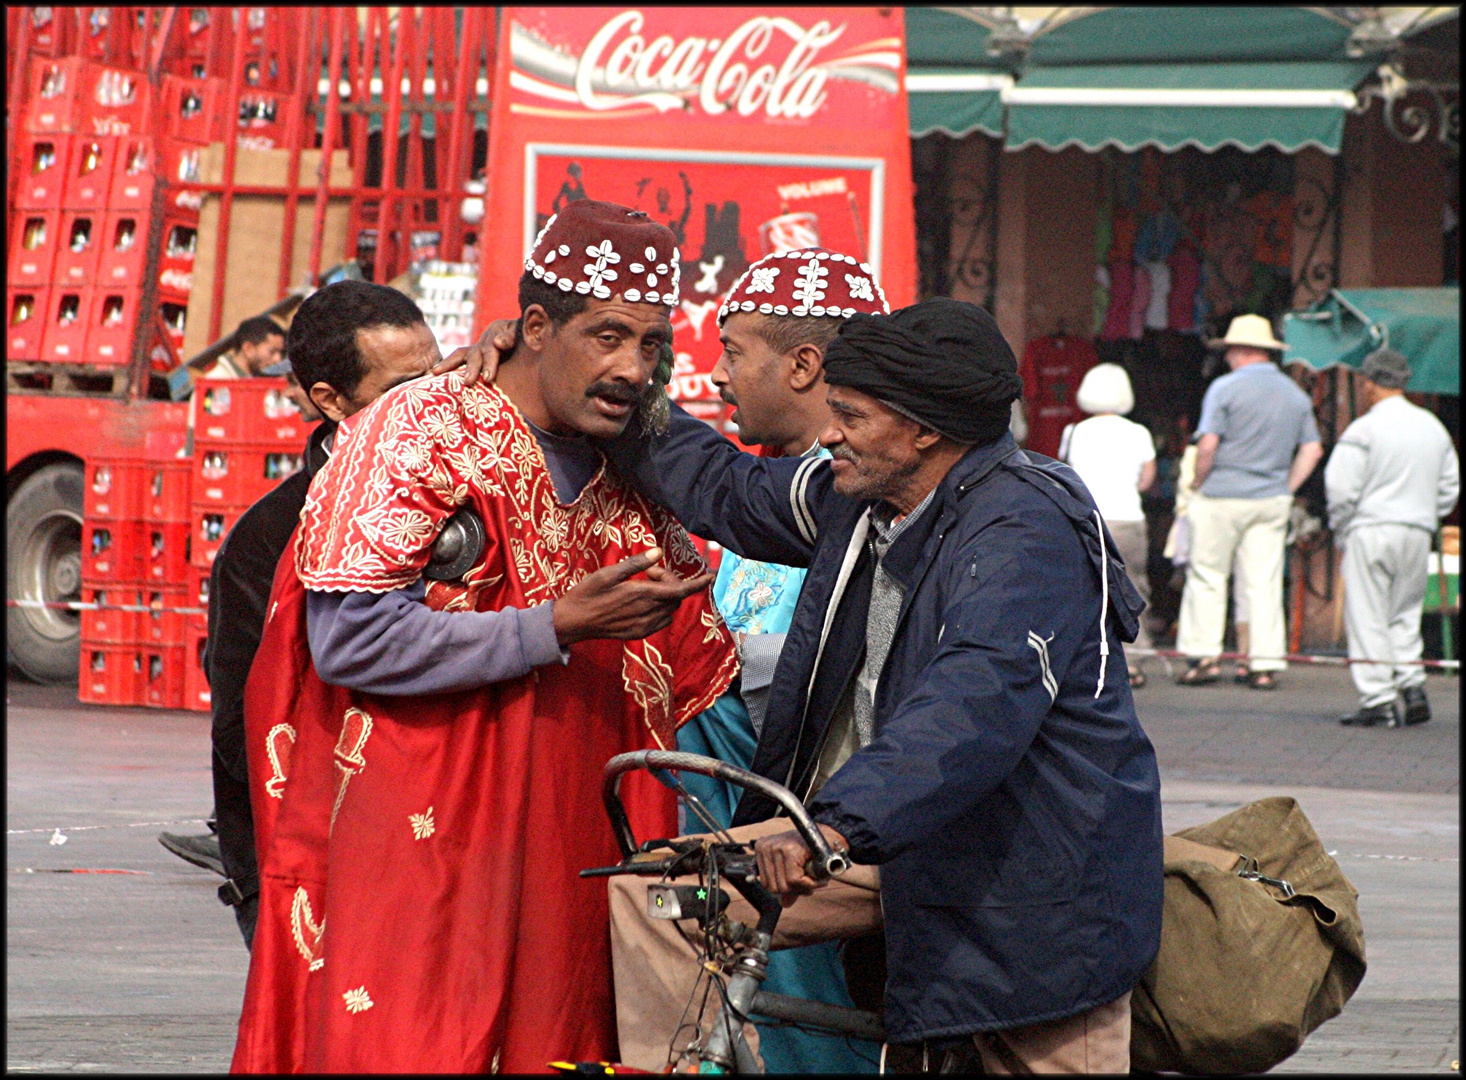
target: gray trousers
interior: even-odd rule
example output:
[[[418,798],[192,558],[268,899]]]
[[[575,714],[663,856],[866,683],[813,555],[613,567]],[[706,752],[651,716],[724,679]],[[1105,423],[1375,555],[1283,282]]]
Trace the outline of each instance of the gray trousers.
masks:
[[[1423,529],[1401,524],[1371,524],[1350,530],[1345,537],[1342,567],[1344,586],[1344,614],[1349,657],[1401,661],[1419,661],[1424,651],[1420,630],[1424,595],[1427,580],[1431,535]],[[1399,691],[1425,683],[1424,667],[1384,664],[1352,664],[1349,668],[1364,708],[1392,702]]]
[[[1145,519],[1137,521],[1106,521],[1119,553],[1126,566],[1127,574],[1148,607],[1150,601],[1150,587],[1148,577],[1148,528]],[[1145,623],[1145,616],[1143,612],[1135,647],[1147,649],[1152,647],[1152,642]]]

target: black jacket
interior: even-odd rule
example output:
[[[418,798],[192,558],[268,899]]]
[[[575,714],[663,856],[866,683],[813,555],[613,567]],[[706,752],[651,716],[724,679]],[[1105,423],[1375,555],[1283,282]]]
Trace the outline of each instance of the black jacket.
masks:
[[[258,500],[238,519],[218,551],[210,575],[208,641],[203,665],[211,693],[214,791],[218,834],[226,874],[246,897],[258,891],[257,866],[244,741],[244,689],[261,637],[276,567],[298,522],[311,479],[328,458],[322,444],[336,426],[325,421],[312,432],[306,446],[305,467]],[[227,885],[220,898],[230,895]]]
[[[1113,1000],[1132,988],[1155,955],[1159,939],[1162,892],[1159,780],[1154,752],[1136,717],[1120,640],[1134,640],[1141,605],[1084,486],[1067,466],[1020,450],[1006,433],[996,444],[973,449],[946,475],[929,509],[890,547],[883,565],[906,586],[898,627],[875,692],[876,738],[833,776],[811,805],[817,817],[849,838],[856,861],[881,865],[888,959],[885,1022],[892,1042],[942,1038],[1071,1016]],[[611,448],[613,460],[644,492],[671,507],[687,528],[750,558],[809,568],[770,692],[769,709],[752,770],[805,794],[826,728],[862,661],[871,575],[870,545],[862,540],[870,505],[837,495],[826,460],[760,459],[739,451],[705,424],[676,409],[668,436],[650,441],[626,435]],[[751,794],[741,801],[734,824],[766,819],[774,807]],[[832,612],[831,601],[844,577],[843,596]]]

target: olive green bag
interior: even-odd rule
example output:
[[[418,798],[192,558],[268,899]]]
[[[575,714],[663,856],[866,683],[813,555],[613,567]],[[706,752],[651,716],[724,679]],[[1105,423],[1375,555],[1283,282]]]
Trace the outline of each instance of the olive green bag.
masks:
[[[1198,1074],[1264,1072],[1293,1054],[1314,1029],[1340,1012],[1361,981],[1366,969],[1363,932],[1357,906],[1357,894],[1292,798],[1276,797],[1253,802],[1213,822],[1165,838],[1163,923],[1158,957],[1133,991],[1131,1061],[1135,1071],[1173,1071]]]

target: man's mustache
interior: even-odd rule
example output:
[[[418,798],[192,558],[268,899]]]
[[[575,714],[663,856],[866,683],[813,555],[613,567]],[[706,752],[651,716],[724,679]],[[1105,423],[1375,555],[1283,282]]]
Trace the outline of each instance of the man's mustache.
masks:
[[[598,398],[624,404],[635,404],[640,402],[645,395],[645,390],[640,390],[626,383],[601,381],[593,384],[584,392],[588,398]]]
[[[738,402],[730,387],[725,387],[719,390],[719,396],[726,404],[738,407]]]
[[[853,464],[858,463],[858,455],[844,445],[839,445],[828,449],[831,457]]]

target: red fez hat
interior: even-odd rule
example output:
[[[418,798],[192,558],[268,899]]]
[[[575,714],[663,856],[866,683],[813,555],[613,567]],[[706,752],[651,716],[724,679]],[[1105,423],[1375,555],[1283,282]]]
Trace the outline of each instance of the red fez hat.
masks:
[[[679,294],[680,268],[676,237],[668,228],[651,220],[646,213],[604,201],[576,200],[548,220],[535,241],[524,268],[539,279],[564,291],[608,299],[619,292],[625,301],[677,306]]]
[[[818,248],[803,248],[769,255],[750,266],[733,286],[718,313],[718,325],[722,325],[728,316],[742,312],[755,312],[774,315],[851,317],[856,314],[889,314],[889,306],[870,266],[850,256]]]

